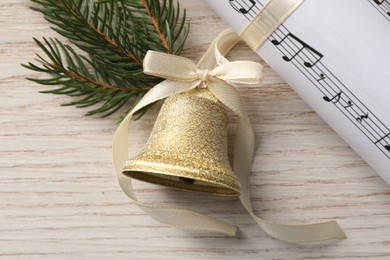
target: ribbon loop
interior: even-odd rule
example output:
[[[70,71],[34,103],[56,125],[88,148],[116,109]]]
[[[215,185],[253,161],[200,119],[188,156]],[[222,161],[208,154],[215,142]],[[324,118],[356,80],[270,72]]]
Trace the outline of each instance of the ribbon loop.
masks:
[[[211,75],[220,79],[231,83],[248,84],[258,84],[262,81],[263,77],[263,67],[260,63],[248,61],[234,61],[232,62],[227,62],[222,64],[218,66],[212,70]]]
[[[194,62],[189,59],[182,57],[170,54],[154,51],[148,51],[144,58],[143,65],[145,74],[152,75],[158,77],[165,78],[169,80],[184,82],[192,82],[199,79],[197,75],[198,68]]]
[[[208,69],[199,68],[190,60],[186,58],[164,53],[153,51],[148,51],[145,57],[143,65],[145,74],[161,77],[170,80],[189,83],[197,81],[202,82],[206,82],[209,78],[208,84],[213,84],[216,79],[220,79],[225,85],[230,83],[251,84],[256,84],[260,83],[263,77],[262,71],[263,69],[262,65],[258,63],[249,61],[239,61],[229,62],[225,57],[222,63],[211,71]],[[220,56],[218,59],[223,60]]]

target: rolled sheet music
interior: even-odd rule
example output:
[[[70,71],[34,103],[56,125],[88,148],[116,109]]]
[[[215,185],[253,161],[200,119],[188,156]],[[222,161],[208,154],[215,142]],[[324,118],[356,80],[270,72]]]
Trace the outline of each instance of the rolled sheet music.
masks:
[[[390,52],[390,0],[305,0],[285,22],[274,31],[264,44],[255,51],[323,118],[386,182],[390,184]],[[268,0],[207,0],[213,8],[239,35]]]

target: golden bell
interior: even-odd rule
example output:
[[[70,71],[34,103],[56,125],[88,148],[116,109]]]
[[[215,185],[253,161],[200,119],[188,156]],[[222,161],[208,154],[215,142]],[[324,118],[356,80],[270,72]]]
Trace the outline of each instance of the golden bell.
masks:
[[[223,104],[219,102],[213,94],[206,89],[196,89],[191,91],[171,96],[163,104],[145,149],[139,154],[126,162],[123,172],[126,176],[143,181],[194,191],[198,191],[227,196],[240,196],[240,184],[229,164],[227,150],[227,115]]]

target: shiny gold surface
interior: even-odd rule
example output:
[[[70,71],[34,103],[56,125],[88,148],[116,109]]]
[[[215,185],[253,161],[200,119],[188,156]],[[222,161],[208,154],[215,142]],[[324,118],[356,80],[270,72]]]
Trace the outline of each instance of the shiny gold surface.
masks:
[[[192,91],[172,96],[167,99],[161,109],[150,137],[144,150],[139,154],[126,162],[123,173],[129,177],[149,182],[178,188],[227,196],[238,196],[240,185],[229,164],[227,153],[227,132],[226,128],[227,118],[224,106],[206,89]]]

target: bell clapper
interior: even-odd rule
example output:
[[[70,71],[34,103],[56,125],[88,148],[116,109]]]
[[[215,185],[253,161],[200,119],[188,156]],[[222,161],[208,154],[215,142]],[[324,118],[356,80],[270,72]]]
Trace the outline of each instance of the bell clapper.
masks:
[[[184,184],[188,185],[192,185],[195,181],[194,179],[183,177],[179,177],[179,181]]]

